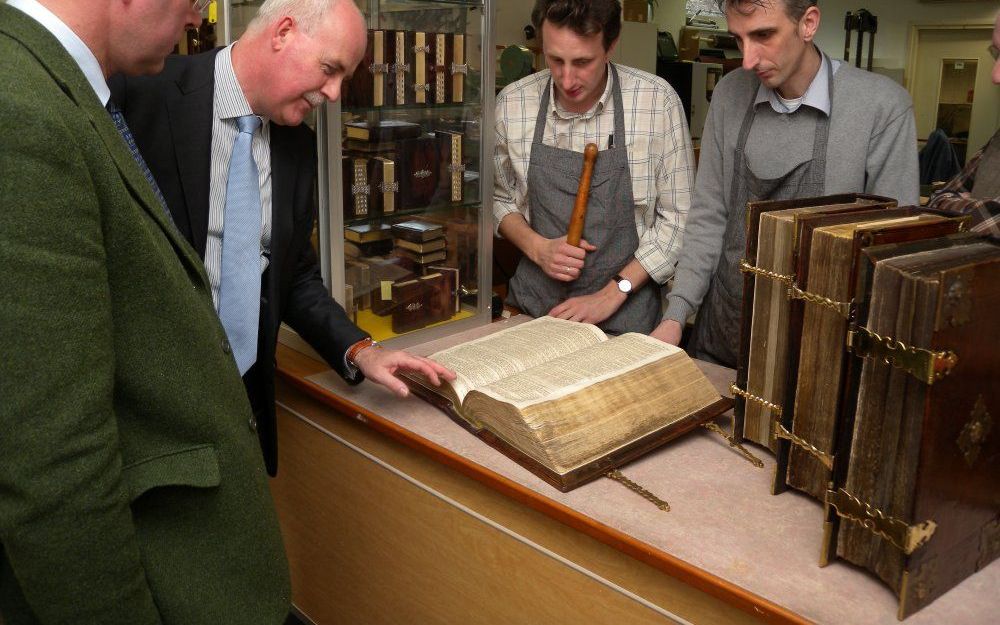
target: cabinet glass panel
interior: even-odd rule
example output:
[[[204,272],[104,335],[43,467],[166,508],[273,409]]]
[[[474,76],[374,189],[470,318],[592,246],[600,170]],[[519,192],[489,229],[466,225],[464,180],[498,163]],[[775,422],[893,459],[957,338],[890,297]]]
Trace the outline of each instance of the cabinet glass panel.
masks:
[[[367,53],[351,79],[343,85],[341,102],[329,104],[320,117],[320,235],[325,279],[357,324],[381,341],[406,335],[399,345],[429,339],[428,328],[442,335],[489,318],[491,230],[493,88],[493,61],[484,66],[485,51],[493,50],[489,34],[490,3],[457,0],[386,1],[359,2],[368,22]]]

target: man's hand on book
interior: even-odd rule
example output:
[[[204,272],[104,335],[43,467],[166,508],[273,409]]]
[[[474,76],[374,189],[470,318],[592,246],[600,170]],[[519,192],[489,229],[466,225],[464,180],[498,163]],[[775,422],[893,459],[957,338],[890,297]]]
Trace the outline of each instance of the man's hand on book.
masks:
[[[615,283],[611,282],[607,286],[592,294],[570,298],[552,308],[547,315],[562,319],[593,324],[598,324],[607,319],[616,312],[629,296],[619,291]]]
[[[435,385],[440,385],[441,379],[450,380],[455,379],[456,375],[453,371],[429,359],[414,355],[404,351],[381,348],[368,348],[358,353],[354,363],[368,379],[384,386],[400,397],[408,396],[409,390],[405,383],[398,378],[394,374],[401,371],[406,371],[420,373]]]
[[[665,319],[651,332],[650,336],[672,345],[679,345],[681,338],[683,329],[680,323],[674,320],[669,319]]]
[[[580,240],[580,247],[571,245],[566,242],[566,235],[555,239],[547,239],[540,237],[533,252],[529,256],[550,278],[565,282],[572,281],[579,277],[584,264],[584,260],[587,252],[595,251],[597,247],[584,240]]]

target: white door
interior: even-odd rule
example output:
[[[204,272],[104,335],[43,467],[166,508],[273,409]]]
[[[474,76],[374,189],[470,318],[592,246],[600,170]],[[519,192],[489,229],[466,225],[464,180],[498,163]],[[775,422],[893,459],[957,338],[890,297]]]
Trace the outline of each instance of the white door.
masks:
[[[957,126],[968,126],[967,156],[971,156],[983,146],[1000,126],[1000,87],[991,83],[993,60],[988,51],[992,35],[992,26],[969,28],[918,28],[912,86],[910,90],[913,99],[918,139],[924,140],[938,126],[939,114],[958,116]],[[974,66],[974,79],[969,76]],[[956,83],[963,83],[959,89]],[[967,123],[962,117],[967,116]]]

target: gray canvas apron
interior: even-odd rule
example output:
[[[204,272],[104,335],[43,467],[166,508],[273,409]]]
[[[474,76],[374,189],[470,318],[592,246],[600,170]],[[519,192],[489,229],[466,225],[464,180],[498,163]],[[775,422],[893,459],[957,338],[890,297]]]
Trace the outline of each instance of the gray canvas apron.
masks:
[[[820,114],[816,125],[812,158],[799,164],[785,175],[772,179],[759,178],[748,167],[744,150],[755,117],[756,107],[754,102],[758,88],[758,80],[753,80],[750,103],[743,120],[734,154],[734,173],[728,205],[729,210],[721,257],[698,315],[688,350],[691,356],[735,368],[738,360],[743,279],[738,268],[746,248],[745,236],[746,204],[751,201],[774,200],[819,196],[824,195],[827,145],[829,136],[829,116]],[[832,116],[833,86],[833,66],[824,53],[822,62],[827,65]]]
[[[545,315],[556,305],[571,297],[592,294],[606,286],[617,273],[631,261],[639,244],[625,134],[623,104],[618,74],[614,64],[609,64],[613,85],[614,111],[614,146],[600,152],[594,167],[583,238],[598,248],[587,253],[583,270],[577,279],[569,283],[554,280],[528,258],[522,258],[510,283],[508,302],[534,317]],[[542,236],[551,239],[566,235],[581,175],[584,154],[543,144],[551,90],[551,79],[540,102],[531,151],[527,180],[532,228]],[[634,291],[616,312],[599,326],[608,333],[637,332],[650,333],[659,318],[659,286],[651,280]]]

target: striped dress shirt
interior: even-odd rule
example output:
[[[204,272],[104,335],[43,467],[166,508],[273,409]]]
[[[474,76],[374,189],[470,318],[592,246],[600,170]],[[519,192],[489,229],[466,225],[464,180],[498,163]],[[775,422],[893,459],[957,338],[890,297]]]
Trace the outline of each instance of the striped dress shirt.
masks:
[[[695,172],[690,136],[681,101],[674,90],[661,78],[633,68],[616,64],[621,82],[625,127],[625,139],[631,173],[635,220],[639,243],[635,256],[652,279],[661,284],[672,276],[683,237],[684,225],[690,204]],[[549,82],[551,72],[543,70],[509,85],[497,97],[494,201],[493,209],[496,228],[506,215],[519,211],[530,223],[527,182],[531,145],[542,94]],[[582,153],[586,144],[592,142],[605,150],[614,131],[613,79],[609,70],[606,87],[596,106],[584,113],[570,113],[557,104],[554,92],[551,96],[543,144]]]
[[[205,255],[205,265],[212,292],[213,301],[218,311],[222,260],[222,239],[226,193],[229,165],[234,142],[239,133],[236,118],[253,113],[236,78],[232,65],[230,45],[217,54],[215,62],[215,85],[213,103],[209,215]],[[271,234],[271,172],[268,119],[263,119],[259,131],[254,134],[252,145],[252,153],[258,169],[261,203],[261,274],[267,268]]]

